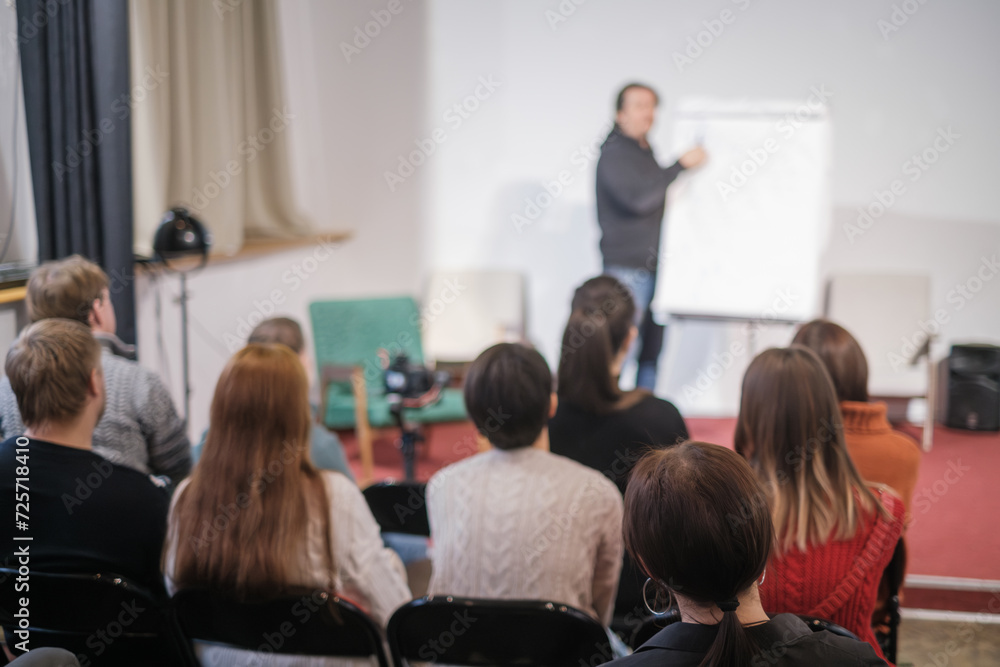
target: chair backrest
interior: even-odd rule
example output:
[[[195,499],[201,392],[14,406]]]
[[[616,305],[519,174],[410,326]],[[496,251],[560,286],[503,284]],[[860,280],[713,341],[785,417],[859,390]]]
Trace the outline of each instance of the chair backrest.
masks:
[[[321,374],[324,365],[349,366],[361,366],[367,380],[368,395],[381,395],[385,393],[382,381],[382,369],[378,355],[379,349],[386,349],[392,357],[402,351],[407,354],[411,362],[423,363],[423,353],[419,311],[414,300],[408,297],[374,299],[318,301],[310,304],[310,315],[312,323],[316,362]]]
[[[797,617],[807,624],[813,632],[828,631],[835,635],[850,638],[857,641],[861,641],[853,632],[831,621],[825,619],[799,614]]]
[[[383,532],[402,533],[430,537],[430,529],[426,506],[426,484],[415,482],[380,482],[364,488],[363,494],[373,515]]]
[[[299,594],[264,601],[240,602],[214,591],[199,589],[183,589],[174,596],[173,601],[182,630],[191,639],[260,652],[319,656],[360,658],[374,656],[383,667],[388,666],[381,630],[367,614],[350,602],[321,590],[303,591]]]
[[[500,665],[543,665],[552,667],[602,664],[612,659],[609,638],[600,623],[580,610],[559,603],[533,600],[491,600],[433,596],[415,600],[400,607],[389,620],[387,633],[394,664],[399,667],[410,661],[424,661],[473,666]]]
[[[941,329],[931,313],[930,298],[930,281],[927,276],[871,275],[836,275],[829,282],[825,316],[846,328],[858,341],[865,353],[869,368],[869,393],[875,397],[914,397],[927,395],[928,383],[926,359],[911,367],[910,360],[926,340],[927,332],[934,333]]]
[[[197,665],[190,646],[181,634],[170,606],[127,578],[112,574],[77,574],[49,573],[32,569],[29,576],[30,603],[27,629],[30,634],[29,648],[44,646],[63,648],[77,655],[84,664]],[[0,581],[8,582],[0,587],[0,625],[4,626],[9,645],[16,648],[18,641],[16,630],[20,628],[20,598],[27,594],[16,591],[13,583],[20,574],[15,568],[0,568]]]
[[[426,355],[436,361],[455,362],[473,361],[484,349],[496,343],[522,339],[525,333],[524,296],[524,279],[521,273],[509,271],[450,271],[432,273],[424,295],[424,330]]]

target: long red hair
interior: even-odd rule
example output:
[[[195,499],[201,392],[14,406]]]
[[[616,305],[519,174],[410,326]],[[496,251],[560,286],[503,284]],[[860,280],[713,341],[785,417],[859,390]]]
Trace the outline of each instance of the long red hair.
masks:
[[[292,566],[305,547],[310,516],[321,516],[332,582],[334,566],[330,541],[330,516],[328,496],[321,475],[309,459],[310,417],[306,374],[297,356],[284,345],[251,343],[232,357],[219,377],[211,407],[211,424],[200,460],[174,507],[171,524],[176,533],[177,550],[173,577],[178,587],[211,587],[241,599],[277,596],[294,588]]]

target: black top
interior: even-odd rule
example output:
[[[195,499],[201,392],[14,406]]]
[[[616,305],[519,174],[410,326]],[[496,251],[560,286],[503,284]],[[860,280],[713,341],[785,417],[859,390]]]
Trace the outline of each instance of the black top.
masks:
[[[856,665],[887,665],[867,643],[835,635],[827,631],[814,632],[799,618],[791,614],[778,614],[767,623],[746,628],[762,651],[752,662],[756,664],[778,667],[806,665],[810,667],[836,667]],[[611,665],[664,665],[682,667],[697,667],[711,646],[718,631],[718,626],[687,623],[673,623],[659,632],[629,656],[613,661]]]
[[[641,147],[639,142],[623,134],[616,124],[604,142],[596,171],[596,196],[598,221],[602,232],[600,247],[605,265],[618,265],[655,271],[660,248],[660,231],[665,208],[666,189],[684,168],[677,162],[668,167],[661,167],[656,160],[650,147]]]
[[[628,409],[616,411],[606,415],[599,415],[576,408],[567,401],[559,401],[555,416],[549,422],[550,451],[565,456],[601,472],[618,485],[620,491],[624,494],[628,474],[635,463],[651,447],[672,445],[687,439],[688,432],[682,417],[674,405],[650,394]]]
[[[6,566],[17,567],[18,559],[13,555],[18,548],[28,545],[31,568],[51,572],[93,573],[102,572],[122,575],[156,593],[165,594],[159,566],[170,499],[164,480],[113,464],[92,452],[23,437],[10,437],[0,445],[0,554]],[[12,540],[16,536],[31,536],[31,541]],[[24,494],[27,485],[27,498],[15,499],[15,493]],[[17,521],[24,521],[28,526],[22,530]],[[27,519],[15,516],[15,511],[27,515]],[[27,449],[26,458],[16,449]],[[17,500],[28,501],[15,507]]]

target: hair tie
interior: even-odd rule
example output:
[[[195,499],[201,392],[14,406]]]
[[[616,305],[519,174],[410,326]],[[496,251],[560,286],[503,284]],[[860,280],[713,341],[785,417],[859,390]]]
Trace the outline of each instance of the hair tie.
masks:
[[[740,603],[736,597],[716,602],[716,605],[724,612],[731,612],[736,611]]]

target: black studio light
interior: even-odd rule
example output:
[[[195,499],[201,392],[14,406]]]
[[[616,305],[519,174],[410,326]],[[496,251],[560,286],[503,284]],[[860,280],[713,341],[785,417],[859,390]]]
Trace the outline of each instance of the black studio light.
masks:
[[[203,261],[194,270],[204,267],[208,260],[208,256],[211,245],[211,234],[200,220],[189,213],[188,209],[176,206],[165,213],[155,234],[153,244],[155,257],[169,267],[167,260],[200,254]]]
[[[180,274],[181,290],[178,299],[181,309],[182,331],[182,356],[184,395],[184,417],[186,421],[190,418],[189,410],[190,402],[189,353],[187,302],[189,298],[186,285],[187,275],[202,268],[207,264],[212,241],[211,235],[206,226],[184,207],[173,207],[165,213],[154,236],[153,247],[155,260],[161,262],[167,270]],[[194,267],[179,269],[176,264],[171,265],[170,261],[192,256],[201,256],[201,261]]]

